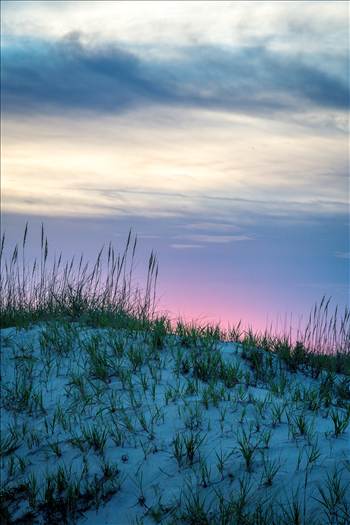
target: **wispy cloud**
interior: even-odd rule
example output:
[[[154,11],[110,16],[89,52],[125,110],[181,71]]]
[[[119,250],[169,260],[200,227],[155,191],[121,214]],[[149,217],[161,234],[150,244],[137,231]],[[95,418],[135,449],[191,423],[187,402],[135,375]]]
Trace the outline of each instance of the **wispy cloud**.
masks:
[[[350,259],[350,252],[339,252],[339,251],[335,253],[335,257],[337,258],[344,259]]]
[[[238,231],[241,229],[236,225],[231,223],[217,222],[208,222],[200,221],[198,222],[192,222],[185,225],[186,229],[203,231],[212,232],[227,232]]]
[[[348,145],[346,137],[330,131],[315,133],[295,125],[258,118],[233,116],[229,118],[221,112],[189,111],[150,108],[146,110],[114,116],[104,114],[79,116],[74,112],[57,116],[3,116],[4,128],[2,169],[9,175],[3,179],[4,203],[7,209],[29,213],[114,215],[166,217],[187,217],[189,225],[186,234],[242,234],[237,228],[248,222],[252,224],[262,221],[308,221],[323,217],[345,215],[347,211],[347,160]]]
[[[208,234],[196,234],[192,235],[186,235],[178,236],[183,239],[187,239],[190,241],[199,242],[207,244],[212,244],[210,243],[219,244],[224,244],[233,242],[244,241],[249,241],[253,240],[253,236],[243,235],[230,235],[212,234],[214,235]]]
[[[195,244],[187,244],[177,243],[174,243],[170,244],[170,248],[182,250],[193,249],[203,248],[203,245]]]

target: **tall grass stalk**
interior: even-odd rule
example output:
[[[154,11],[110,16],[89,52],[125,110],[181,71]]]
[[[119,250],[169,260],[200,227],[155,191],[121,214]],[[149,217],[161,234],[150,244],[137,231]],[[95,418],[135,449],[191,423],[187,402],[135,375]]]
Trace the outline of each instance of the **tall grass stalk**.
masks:
[[[0,281],[0,301],[1,327],[20,324],[26,321],[35,321],[62,315],[75,320],[83,315],[116,315],[141,319],[148,319],[154,316],[158,267],[156,255],[152,252],[148,262],[145,289],[134,284],[133,274],[137,244],[137,238],[130,230],[125,245],[119,254],[111,244],[99,251],[93,264],[85,260],[83,256],[64,261],[61,253],[50,258],[49,242],[43,225],[41,227],[39,256],[30,264],[27,256],[28,224],[26,224],[22,241],[11,250],[7,249],[6,237],[4,233],[1,240],[0,255],[1,276]]]

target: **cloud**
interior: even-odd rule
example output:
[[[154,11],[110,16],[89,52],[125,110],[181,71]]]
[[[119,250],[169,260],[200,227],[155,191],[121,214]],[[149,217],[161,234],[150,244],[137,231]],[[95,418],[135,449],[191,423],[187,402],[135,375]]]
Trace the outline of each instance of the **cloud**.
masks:
[[[198,10],[198,1],[165,1],[113,2],[100,0],[87,2],[50,0],[49,1],[2,2],[2,32],[5,39],[8,35],[27,36],[35,35],[41,38],[59,38],[72,31],[79,31],[87,42],[93,39],[99,42],[120,42],[137,47],[139,54],[151,48],[158,54],[171,53],[175,46],[182,46],[194,44],[237,45],[254,45],[264,43],[274,49],[282,49],[300,56],[308,54],[312,58],[322,50],[329,53],[331,57],[347,48],[348,30],[348,6],[346,2],[304,1],[301,8],[299,2],[278,2],[266,1],[248,2],[222,1],[218,2],[202,1]]]
[[[339,252],[339,251],[335,253],[335,257],[337,258],[344,259],[350,259],[350,252]]]
[[[195,242],[199,242],[209,244],[213,243],[216,244],[223,244],[240,241],[249,241],[254,239],[250,236],[244,235],[229,235],[213,234],[215,235],[209,234],[196,234],[192,235],[184,235],[180,238]]]
[[[8,112],[57,112],[75,110],[119,113],[139,107],[154,105],[172,105],[267,115],[282,111],[299,111],[311,106],[344,110],[349,107],[348,83],[345,75],[347,62],[340,58],[334,57],[335,66],[332,75],[315,57],[315,65],[307,64],[285,54],[270,51],[264,47],[225,48],[217,46],[189,46],[179,49],[179,56],[175,59],[157,59],[145,56],[141,58],[131,51],[115,45],[86,46],[81,43],[80,34],[72,33],[57,41],[49,41],[34,39],[18,39],[3,48],[3,85],[2,96],[3,108]]]
[[[193,244],[186,244],[178,243],[180,244],[173,243],[175,244],[170,244],[170,247],[174,249],[186,250],[187,249],[194,249],[203,248],[203,245]]]
[[[3,99],[5,108],[11,111],[36,111],[51,109],[79,109],[103,111],[120,111],[127,107],[138,105],[144,99],[149,102],[153,100],[161,101],[165,94],[153,79],[148,81],[146,74],[141,71],[141,63],[133,54],[117,48],[100,50],[86,50],[80,43],[77,35],[72,34],[56,43],[32,40],[20,43],[4,51],[3,62]]]
[[[193,222],[186,224],[185,228],[192,230],[201,230],[211,232],[234,231],[241,230],[237,226],[231,223],[215,222],[205,222]]]

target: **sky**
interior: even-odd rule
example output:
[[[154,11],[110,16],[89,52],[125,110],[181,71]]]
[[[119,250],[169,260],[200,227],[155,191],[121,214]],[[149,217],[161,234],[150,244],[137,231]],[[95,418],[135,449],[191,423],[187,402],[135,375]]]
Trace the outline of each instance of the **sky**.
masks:
[[[51,244],[69,255],[78,250],[91,258],[109,239],[121,248],[130,228],[139,236],[138,267],[153,248],[157,253],[160,267],[158,286],[159,307],[175,316],[225,324],[239,321],[262,328],[268,323],[280,323],[286,318],[301,319],[324,294],[341,307],[348,305],[350,250],[349,245],[349,3],[332,1],[277,2],[183,1],[110,1],[5,1],[1,2],[2,141],[2,228],[14,243],[19,240],[27,220],[33,240],[44,222]]]

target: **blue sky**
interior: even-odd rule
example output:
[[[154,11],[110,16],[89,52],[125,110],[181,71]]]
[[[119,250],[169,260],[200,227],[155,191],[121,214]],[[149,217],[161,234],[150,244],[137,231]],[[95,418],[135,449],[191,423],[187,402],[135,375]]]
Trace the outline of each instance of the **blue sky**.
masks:
[[[288,313],[302,314],[325,294],[334,296],[334,302],[345,305],[349,286],[348,174],[349,62],[348,36],[349,4],[342,2],[2,2],[2,124],[3,224],[14,239],[28,218],[34,229],[44,220],[56,246],[71,251],[75,246],[91,255],[106,240],[120,241],[131,226],[139,235],[143,252],[155,248],[159,255],[161,304],[173,313],[229,321],[242,317],[248,323],[260,324]]]

